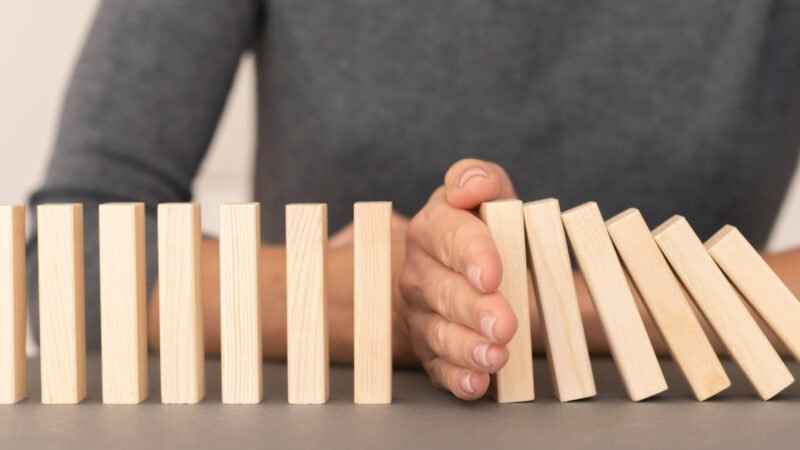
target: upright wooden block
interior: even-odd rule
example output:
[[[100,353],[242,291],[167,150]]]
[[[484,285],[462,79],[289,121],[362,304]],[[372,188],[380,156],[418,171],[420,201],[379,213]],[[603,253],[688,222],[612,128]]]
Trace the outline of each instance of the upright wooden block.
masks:
[[[391,404],[392,388],[392,332],[391,241],[391,224],[392,204],[388,202],[362,202],[354,204],[354,402],[358,404]]]
[[[260,238],[260,208],[259,203],[220,205],[220,242],[221,341],[222,401],[229,404],[255,404],[261,402],[263,395],[263,365],[261,308],[259,299],[260,287],[259,255],[261,243]]]
[[[590,202],[567,211],[561,215],[579,265],[585,280],[609,344],[611,352],[623,379],[629,398],[635,402],[660,393],[668,388],[621,266],[596,202]]]
[[[789,350],[796,359],[800,361],[800,304],[798,300],[746,239],[739,230],[727,224],[706,243],[708,251],[719,266],[752,306]]]
[[[136,404],[142,402],[148,395],[146,302],[145,239],[144,205],[140,203],[113,203],[99,205],[99,233],[100,287],[103,402],[109,404]]]
[[[563,402],[595,396],[596,392],[590,360],[580,312],[561,214],[559,203],[555,198],[524,204],[524,215],[528,246],[533,267],[538,306],[543,326],[548,359],[554,385],[556,397]]]
[[[83,243],[83,210],[81,204],[53,204],[37,206],[38,228],[40,350],[42,404],[75,404],[80,402],[86,395],[84,284]]]
[[[761,398],[766,400],[774,396],[793,382],[793,378],[781,359],[755,321],[734,289],[717,266],[687,221],[682,216],[675,216],[654,230],[653,234],[662,251],[708,321],[755,388]]]
[[[287,297],[287,355],[288,377],[288,401],[292,404],[324,404],[329,396],[329,359],[327,309],[327,281],[326,268],[327,246],[327,206],[323,204],[291,204],[286,206]]]
[[[607,228],[620,256],[634,281],[642,299],[660,331],[675,361],[687,380],[696,398],[701,401],[710,397],[729,387],[731,383],[692,309],[689,300],[658,247],[646,223],[638,210],[630,209],[607,221]]]
[[[201,261],[200,206],[193,203],[171,203],[158,205],[158,232],[160,351],[161,389],[162,404],[192,404],[200,402],[205,394],[203,323],[203,314],[201,288]]]
[[[13,404],[23,399],[26,395],[26,358],[25,351],[26,329],[25,278],[25,210],[23,206],[14,206],[0,205],[0,404]]]
[[[528,289],[528,283],[525,250],[525,235],[523,217],[522,202],[518,200],[499,200],[481,204],[480,216],[487,225],[496,244],[502,263],[502,279],[498,290],[508,301],[517,318],[518,326],[515,335],[507,345],[509,356],[508,362],[494,377],[495,384],[494,391],[497,401],[502,403],[530,401],[534,399],[534,387]]]

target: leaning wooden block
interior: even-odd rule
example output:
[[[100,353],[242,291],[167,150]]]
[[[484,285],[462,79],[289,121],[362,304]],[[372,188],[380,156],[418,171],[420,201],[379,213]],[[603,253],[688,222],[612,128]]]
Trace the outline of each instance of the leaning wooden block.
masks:
[[[42,404],[77,404],[86,396],[84,290],[83,239],[83,210],[81,204],[53,204],[37,206],[38,228],[40,350]]]
[[[261,402],[263,395],[263,366],[261,308],[259,299],[260,287],[259,258],[260,244],[260,208],[258,203],[220,205],[220,277],[222,401],[227,404],[255,404]]]
[[[160,337],[161,401],[167,404],[192,404],[200,402],[205,394],[203,323],[203,315],[201,289],[201,263],[200,206],[193,203],[171,203],[158,205],[158,250],[159,272],[158,276]]]
[[[498,290],[508,301],[517,318],[518,326],[516,333],[507,346],[509,358],[505,366],[496,373],[494,390],[497,401],[501,403],[530,401],[534,399],[534,386],[532,356],[532,342],[531,338],[527,272],[525,250],[525,241],[522,202],[518,200],[499,200],[481,204],[480,216],[487,225],[496,244],[502,263],[502,279]]]
[[[524,215],[528,246],[532,263],[538,306],[543,326],[548,359],[553,379],[556,397],[563,402],[590,397],[597,395],[573,277],[559,203],[556,199],[547,199],[524,204]]]
[[[114,203],[99,205],[99,241],[101,326],[103,402],[109,404],[138,404],[148,396],[146,300],[145,239],[144,205],[140,203]]]
[[[653,238],[649,228],[638,210],[630,209],[607,221],[607,228],[619,254],[639,291],[642,299],[660,331],[675,361],[687,380],[696,398],[702,401],[729,387],[731,383],[721,363],[695,315],[688,298],[669,266]]]
[[[783,362],[755,321],[734,289],[717,266],[685,218],[679,216],[675,216],[654,230],[653,234],[662,251],[706,318],[761,397],[766,400],[774,396],[793,382],[793,378]]]
[[[358,404],[391,404],[392,388],[392,328],[391,317],[392,313],[391,260],[391,224],[392,206],[391,202],[358,202],[354,206],[354,402]]]
[[[621,266],[599,210],[597,203],[591,202],[562,213],[562,218],[575,254],[607,338],[611,352],[623,379],[629,398],[635,402],[662,392],[668,388]]]
[[[796,359],[800,362],[800,304],[798,300],[746,239],[739,230],[727,224],[706,243],[706,247],[718,265],[772,330],[785,345]]]
[[[0,404],[13,404],[23,399],[26,395],[26,358],[25,351],[26,329],[25,278],[25,207],[18,205],[0,205]]]
[[[327,254],[327,206],[323,204],[291,204],[286,206],[287,299],[287,355],[288,377],[288,401],[292,404],[322,404],[327,402],[329,395],[329,353],[328,340],[326,258]]]

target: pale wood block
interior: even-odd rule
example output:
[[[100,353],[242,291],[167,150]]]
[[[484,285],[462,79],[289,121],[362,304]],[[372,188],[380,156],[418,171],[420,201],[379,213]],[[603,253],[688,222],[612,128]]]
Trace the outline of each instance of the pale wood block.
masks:
[[[327,303],[327,204],[291,204],[286,206],[287,299],[287,356],[288,378],[288,401],[292,404],[322,404],[327,402],[329,395],[329,357]]]
[[[19,402],[26,396],[26,361],[25,348],[26,334],[25,271],[25,207],[20,205],[0,205],[0,404],[11,404]]]
[[[158,281],[159,295],[161,402],[167,404],[193,404],[201,401],[205,394],[203,325],[203,313],[201,287],[201,260],[200,207],[194,203],[170,203],[158,205],[158,254],[159,268]]]
[[[731,356],[739,366],[753,385],[760,397],[766,401],[784,389],[793,382],[793,377],[754,319],[733,287],[727,280],[685,218],[675,215],[655,230],[653,234],[657,243],[701,311],[728,350]]]
[[[499,252],[502,264],[502,279],[498,290],[508,301],[517,318],[518,324],[517,330],[507,347],[509,354],[508,362],[494,377],[494,392],[496,400],[501,403],[530,401],[534,399],[534,388],[528,283],[525,249],[525,235],[523,217],[522,202],[518,200],[500,200],[483,203],[480,208],[480,216],[489,229]]]
[[[574,252],[609,344],[610,350],[621,375],[630,399],[636,402],[667,390],[667,385],[616,253],[597,204],[590,202],[564,212],[562,218]]]
[[[86,396],[84,285],[83,230],[83,209],[81,204],[52,204],[37,206],[38,226],[39,297],[41,387],[42,404],[77,404]]]
[[[103,404],[138,404],[148,396],[146,298],[147,294],[145,264],[145,234],[144,205],[140,203],[112,203],[99,205],[100,304],[101,308],[102,383]]]
[[[729,387],[731,383],[723,367],[693,310],[689,299],[657,245],[643,217],[637,209],[630,209],[607,221],[607,228],[619,254],[632,278],[644,303],[662,335],[674,359],[688,382],[693,393],[698,400],[702,401]]]
[[[260,235],[260,207],[258,203],[220,205],[220,262],[222,401],[228,404],[257,404],[263,399],[263,365],[259,257],[261,244]]]
[[[360,202],[354,204],[354,403],[359,404],[391,404],[392,390],[392,341],[391,228],[392,202]]]
[[[524,215],[528,246],[533,268],[537,301],[543,328],[549,366],[551,371],[556,397],[563,402],[595,396],[596,392],[586,339],[580,312],[562,219],[558,199],[546,199],[524,204]]]
[[[749,303],[790,351],[795,359],[800,361],[800,302],[763,259],[758,252],[747,240],[737,228],[727,225],[715,234],[706,244],[708,251],[723,271],[743,295]]]

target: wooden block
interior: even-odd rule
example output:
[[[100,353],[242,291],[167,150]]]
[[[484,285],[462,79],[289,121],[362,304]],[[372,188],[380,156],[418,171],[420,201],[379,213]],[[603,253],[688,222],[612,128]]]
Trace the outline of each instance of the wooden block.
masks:
[[[610,350],[624,382],[629,398],[635,402],[667,390],[667,385],[621,266],[596,202],[590,202],[567,211],[561,215],[575,254],[609,344]]]
[[[288,401],[292,404],[325,404],[329,396],[329,357],[327,311],[327,281],[326,268],[327,246],[327,206],[323,204],[291,204],[286,206],[287,297],[287,355],[288,377]]]
[[[201,289],[201,263],[200,206],[194,203],[170,203],[158,205],[159,316],[160,330],[161,401],[166,404],[192,404],[200,402],[205,394],[203,323],[203,313]]]
[[[725,372],[723,367],[693,310],[685,292],[673,273],[653,238],[649,228],[637,209],[630,209],[607,221],[607,228],[619,254],[634,281],[642,299],[661,333],[674,359],[688,382],[693,393],[698,400],[702,401],[729,387],[731,383]]]
[[[140,203],[112,203],[99,206],[100,303],[101,309],[102,380],[103,404],[138,404],[148,396],[146,300],[147,293],[145,265],[145,236],[144,205]]]
[[[83,239],[83,209],[81,204],[53,204],[37,206],[38,226],[39,295],[41,387],[42,404],[77,404],[86,396],[84,284]]]
[[[793,382],[793,378],[781,359],[755,321],[734,289],[714,262],[685,218],[679,216],[675,216],[654,230],[653,234],[660,248],[708,321],[728,350],[731,356],[741,368],[762,399],[766,400],[774,396]]]
[[[480,216],[487,225],[498,249],[502,264],[502,279],[498,290],[509,302],[518,320],[518,327],[514,336],[507,345],[509,356],[508,362],[494,377],[494,391],[497,402],[504,403],[530,401],[534,399],[534,384],[532,358],[532,345],[528,290],[528,274],[526,265],[525,242],[522,202],[518,200],[499,200],[481,204]]]
[[[26,357],[25,352],[26,330],[25,275],[25,207],[18,205],[0,205],[0,404],[11,404],[21,401],[26,395]]]
[[[392,388],[392,319],[391,252],[391,224],[392,206],[391,202],[360,202],[354,204],[354,403],[359,404],[391,404]]]
[[[543,328],[548,359],[554,385],[556,397],[563,402],[595,396],[596,392],[591,365],[578,302],[559,203],[557,199],[548,199],[524,204],[524,215],[528,246],[533,267],[537,301]]]
[[[263,366],[259,257],[261,244],[260,235],[260,208],[259,203],[220,205],[220,265],[222,402],[229,404],[258,404],[263,398]]]
[[[727,225],[714,235],[706,244],[708,251],[719,266],[755,310],[790,351],[796,360],[800,361],[800,302],[767,264],[757,251],[735,227]]]

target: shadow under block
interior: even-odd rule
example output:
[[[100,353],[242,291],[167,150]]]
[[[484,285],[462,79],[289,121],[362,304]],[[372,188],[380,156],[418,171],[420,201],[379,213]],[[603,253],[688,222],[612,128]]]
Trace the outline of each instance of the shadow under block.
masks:
[[[325,404],[329,396],[329,344],[328,339],[326,254],[327,250],[327,206],[323,204],[291,204],[286,206],[287,299],[287,347],[288,401],[292,404]]]
[[[649,228],[639,211],[635,209],[630,209],[607,221],[607,228],[619,254],[634,282],[644,303],[662,335],[675,361],[685,377],[695,397],[702,401],[729,387],[731,383],[722,365],[693,310],[690,301],[653,238]]]
[[[201,289],[201,261],[200,206],[194,203],[169,203],[158,205],[158,256],[159,266],[158,283],[159,295],[161,402],[167,404],[194,404],[201,401],[205,394],[204,365],[203,317]]]
[[[520,200],[500,200],[483,203],[480,208],[480,216],[487,225],[497,247],[502,264],[502,279],[498,290],[508,301],[517,318],[518,328],[508,345],[509,359],[505,366],[496,373],[494,391],[496,400],[501,403],[530,401],[534,399],[534,386],[528,288],[528,276],[525,252],[525,236],[522,205]]]
[[[0,205],[0,404],[13,404],[23,399],[26,395],[26,360],[25,347],[26,335],[25,272],[25,207],[20,205]]]
[[[609,344],[612,355],[618,367],[630,399],[636,402],[667,390],[667,385],[620,263],[597,204],[590,202],[567,211],[561,215],[574,252]]]
[[[360,202],[354,204],[354,403],[359,404],[391,404],[392,390],[392,338],[391,233],[392,202]]]
[[[112,203],[99,205],[100,302],[102,361],[102,386],[103,404],[138,404],[148,396],[147,362],[146,284],[145,261],[145,228],[143,203]]]
[[[263,366],[261,308],[259,299],[260,287],[259,256],[260,246],[260,207],[258,203],[220,205],[219,259],[220,264],[221,364],[222,402],[228,404],[257,404],[263,399]]]
[[[746,239],[738,229],[729,225],[724,227],[706,243],[706,247],[718,265],[760,316],[769,326],[776,335],[786,346],[796,360],[800,361],[800,302]]]
[[[42,404],[77,404],[86,396],[86,364],[84,296],[83,225],[83,210],[81,204],[50,204],[37,207],[38,227],[39,294],[41,385]]]
[[[767,400],[784,389],[793,382],[793,377],[754,319],[733,287],[727,280],[687,221],[682,216],[674,216],[655,230],[653,234],[662,251],[708,321],[728,350],[731,356],[741,368],[762,399]]]
[[[530,256],[533,266],[537,302],[543,327],[548,361],[552,375],[556,397],[563,402],[595,396],[596,390],[574,282],[574,278],[561,216],[559,202],[553,198],[524,204],[523,210]]]

